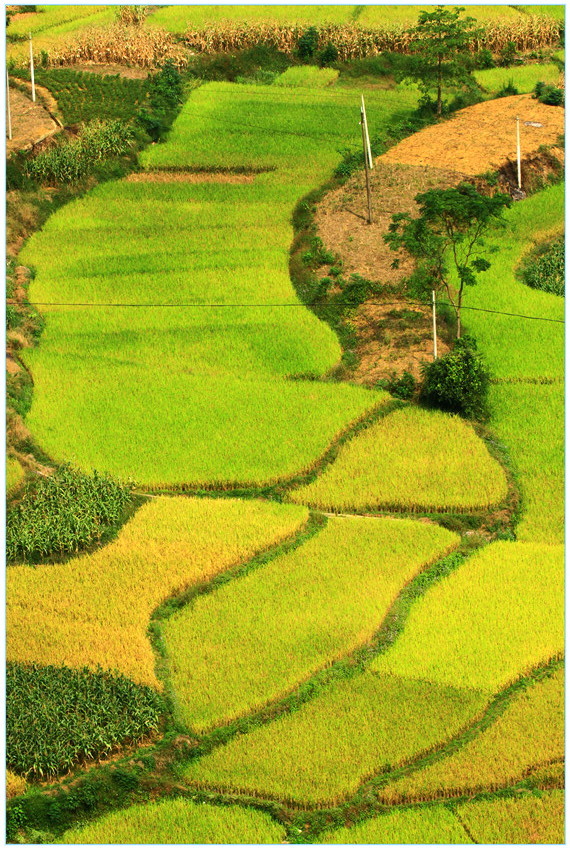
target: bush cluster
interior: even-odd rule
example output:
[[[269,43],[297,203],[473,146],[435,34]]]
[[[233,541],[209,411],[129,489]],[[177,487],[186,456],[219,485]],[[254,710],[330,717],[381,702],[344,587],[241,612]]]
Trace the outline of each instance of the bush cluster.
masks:
[[[469,419],[485,421],[489,418],[488,396],[490,384],[490,373],[481,356],[477,351],[474,339],[466,335],[457,341],[453,350],[442,357],[422,366],[422,376],[423,380],[420,392],[420,401],[431,407],[458,414]]]
[[[124,155],[130,148],[132,140],[132,130],[121,121],[104,121],[96,120],[85,126],[79,137],[65,140],[44,151],[26,163],[26,174],[41,183],[74,183],[93,173],[97,164],[104,160]]]
[[[65,465],[50,477],[37,476],[28,482],[22,499],[7,508],[6,523],[6,548],[8,560],[12,562],[20,560],[34,561],[54,555],[62,556],[79,550],[101,539],[103,533],[121,521],[126,507],[131,499],[131,487],[120,483],[108,476],[102,476],[96,472],[91,476]]]
[[[561,296],[565,295],[565,254],[564,237],[561,237],[543,246],[528,259],[521,269],[521,275],[523,280],[528,286]]]
[[[545,83],[541,81],[536,84],[533,95],[540,102],[549,105],[560,106],[564,106],[564,90],[553,85]]]
[[[108,754],[119,745],[137,742],[158,728],[164,708],[161,697],[152,688],[135,684],[124,676],[103,671],[77,670],[66,667],[27,665],[12,662],[7,665],[6,684],[7,717],[6,758],[8,768],[20,775],[44,779],[66,772],[82,761],[95,759]]]

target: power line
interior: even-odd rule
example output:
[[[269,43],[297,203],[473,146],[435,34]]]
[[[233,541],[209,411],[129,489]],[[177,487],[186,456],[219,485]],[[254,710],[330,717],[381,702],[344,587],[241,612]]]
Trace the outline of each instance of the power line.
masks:
[[[31,306],[99,308],[205,308],[217,309],[221,308],[228,309],[257,308],[261,309],[284,308],[299,308],[308,309],[318,305],[299,302],[267,303],[207,303],[185,302],[172,303],[108,302],[34,302],[28,302]],[[460,309],[485,312],[492,314],[531,320],[537,320],[564,324],[566,320],[546,317],[528,315],[464,305]],[[360,303],[377,306],[398,306],[403,307],[403,301],[370,301]],[[406,299],[405,304],[414,304],[426,307],[431,306],[425,302]],[[452,305],[444,301],[437,301],[435,305],[451,307]],[[21,304],[15,299],[6,299],[7,303],[14,304]]]

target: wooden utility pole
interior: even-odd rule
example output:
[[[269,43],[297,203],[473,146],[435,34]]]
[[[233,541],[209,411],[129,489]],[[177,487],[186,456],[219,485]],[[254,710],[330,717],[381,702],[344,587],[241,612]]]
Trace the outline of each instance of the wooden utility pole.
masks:
[[[373,166],[370,144],[367,125],[364,97],[362,95],[361,104],[361,121],[363,148],[365,168],[365,174],[367,197],[368,216],[367,221],[368,225],[372,223],[371,193],[370,182],[370,170]]]
[[[522,189],[521,174],[521,156],[520,133],[520,126],[519,115],[516,119],[517,125],[517,169],[518,185],[518,189],[521,190]]]
[[[436,315],[436,303],[435,292],[436,291],[432,290],[432,312],[433,334],[434,360],[438,358],[437,347],[437,338]]]
[[[8,71],[6,68],[6,93],[7,97],[6,101],[7,109],[7,123],[8,139],[11,140],[12,138],[12,129],[11,116],[10,101],[9,78]]]
[[[31,76],[32,96],[32,100],[35,104],[36,101],[35,82],[34,71],[34,67],[33,50],[32,35],[30,31],[29,35],[30,55],[30,72]]]

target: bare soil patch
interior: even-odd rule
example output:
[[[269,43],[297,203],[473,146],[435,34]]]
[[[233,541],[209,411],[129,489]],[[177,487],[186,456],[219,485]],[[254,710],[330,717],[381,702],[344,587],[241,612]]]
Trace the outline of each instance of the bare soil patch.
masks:
[[[370,280],[386,283],[396,283],[413,270],[412,261],[405,255],[393,252],[382,240],[387,231],[393,214],[406,211],[412,213],[417,209],[414,199],[419,192],[456,185],[466,176],[456,171],[419,165],[413,166],[387,161],[382,157],[377,160],[371,175],[371,185],[373,224],[367,224],[367,205],[364,174],[359,172],[352,177],[341,187],[327,194],[317,209],[316,220],[318,234],[328,249],[341,256],[346,273],[358,273]],[[396,271],[390,266],[397,256],[400,260],[400,268]]]
[[[433,361],[433,347],[432,318],[430,308],[415,303],[411,304],[404,297],[400,298],[391,297],[385,304],[374,302],[365,302],[359,309],[352,322],[358,333],[359,343],[357,350],[359,363],[355,370],[354,378],[357,382],[372,386],[379,381],[401,375],[405,371],[409,372],[418,380],[421,376],[421,364]],[[450,351],[450,346],[439,334],[446,329],[441,327],[438,331],[438,357]]]
[[[505,161],[516,158],[516,117],[520,116],[521,142],[521,152],[523,156],[533,153],[542,145],[554,145],[564,130],[564,110],[559,107],[545,105],[527,94],[487,101],[459,111],[451,118],[442,123],[428,127],[399,143],[381,157],[382,162],[402,163],[453,169],[472,176],[498,169]],[[538,123],[541,127],[529,126],[524,122]]]
[[[23,150],[31,148],[37,142],[57,132],[60,128],[48,111],[37,99],[35,104],[31,99],[18,89],[10,87],[10,95],[11,117],[13,138],[6,141],[8,153],[17,150]]]
[[[236,174],[220,172],[203,172],[169,171],[155,171],[131,173],[126,179],[127,182],[162,183],[167,183],[176,182],[197,184],[204,183],[228,183],[232,184],[247,183],[252,183],[257,175],[251,174]]]

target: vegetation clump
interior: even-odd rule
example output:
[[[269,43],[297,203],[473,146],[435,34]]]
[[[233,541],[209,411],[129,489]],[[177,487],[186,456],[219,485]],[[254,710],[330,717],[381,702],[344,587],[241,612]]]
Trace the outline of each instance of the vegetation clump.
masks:
[[[466,335],[462,339],[458,340],[453,350],[442,357],[422,366],[423,381],[420,393],[420,400],[432,407],[458,414],[466,418],[482,421],[486,421],[490,414],[488,399],[491,375],[480,353],[477,353],[475,339]]]
[[[547,105],[562,106],[564,105],[564,90],[556,86],[539,81],[536,85],[534,91],[534,97],[542,103]]]
[[[79,670],[63,667],[9,663],[7,667],[6,690],[7,712],[7,765],[13,771],[28,777],[45,779],[65,772],[81,761],[94,759],[108,754],[119,745],[136,742],[158,729],[161,715],[164,709],[162,698],[150,687],[136,685],[124,676],[101,671],[94,672],[86,668]]]
[[[91,476],[65,465],[52,476],[44,477],[37,476],[27,484],[23,497],[15,504],[9,506],[7,512],[6,545],[8,561],[14,562],[19,560],[34,561],[53,555],[61,556],[78,551],[101,539],[104,532],[119,523],[131,498],[131,486],[96,472]]]
[[[555,295],[564,296],[565,292],[565,252],[564,237],[562,236],[544,245],[531,255],[523,265],[521,271],[521,277],[526,285]]]

